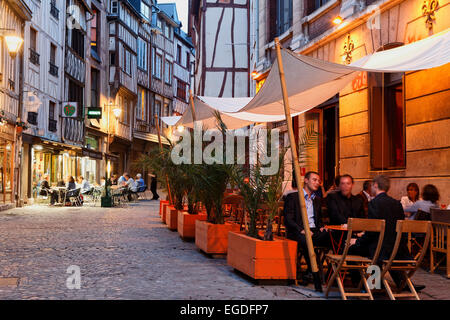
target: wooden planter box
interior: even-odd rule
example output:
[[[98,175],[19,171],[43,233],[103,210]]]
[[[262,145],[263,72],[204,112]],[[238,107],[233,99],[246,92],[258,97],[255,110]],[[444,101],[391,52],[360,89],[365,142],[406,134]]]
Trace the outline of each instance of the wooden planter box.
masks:
[[[169,205],[169,203],[165,204],[163,204],[162,207],[162,212],[161,219],[163,223],[166,223],[166,217],[170,207],[174,208],[174,206]]]
[[[161,200],[160,203],[160,207],[159,214],[161,217],[163,210],[163,206],[164,204],[168,205],[169,203],[169,201],[167,200]]]
[[[207,219],[207,215],[202,213],[198,214],[189,214],[188,212],[184,211],[179,211],[178,214],[178,232],[183,239],[191,239],[195,238],[196,222],[197,221],[203,221]]]
[[[177,230],[178,222],[177,223],[178,217],[178,211],[175,207],[171,206],[169,206],[169,207],[166,214],[166,223],[167,225],[170,230],[175,231]]]
[[[239,225],[233,223],[217,224],[213,224],[206,221],[196,221],[195,228],[195,242],[196,246],[204,252],[208,254],[226,254],[228,247],[228,235],[229,231],[234,231],[239,232]]]
[[[276,239],[273,241],[265,241],[253,238],[241,233],[233,232],[228,232],[228,246],[227,263],[234,268],[246,274],[254,279],[280,279],[278,280],[296,279],[297,242],[285,239]]]

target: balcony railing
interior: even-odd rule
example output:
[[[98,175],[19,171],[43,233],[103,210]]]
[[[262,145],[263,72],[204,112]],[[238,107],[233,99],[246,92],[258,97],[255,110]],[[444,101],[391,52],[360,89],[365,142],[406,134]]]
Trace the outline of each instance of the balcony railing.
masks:
[[[56,132],[57,130],[57,121],[55,120],[49,119],[49,121],[48,130],[52,132]]]
[[[151,132],[151,128],[152,126],[147,122],[142,120],[136,119],[136,124],[135,131],[147,133],[149,133]]]
[[[131,130],[129,125],[118,121],[116,121],[115,127],[114,134],[124,139],[131,140]]]
[[[38,66],[40,65],[40,56],[34,49],[30,48],[30,54],[29,58],[30,62]]]
[[[58,10],[55,4],[56,3],[51,2],[50,5],[50,13],[54,18],[58,20],[59,18],[59,8]]]
[[[49,63],[49,67],[50,65],[49,72],[50,74],[56,77],[58,77],[58,72],[59,68],[54,63],[50,62]]]

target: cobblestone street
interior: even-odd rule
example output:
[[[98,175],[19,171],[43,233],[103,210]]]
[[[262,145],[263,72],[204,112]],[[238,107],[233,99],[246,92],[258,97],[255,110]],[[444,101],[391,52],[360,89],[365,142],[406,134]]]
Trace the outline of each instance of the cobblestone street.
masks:
[[[182,241],[177,232],[169,231],[158,216],[159,201],[142,201],[123,208],[62,208],[35,206],[14,209],[0,213],[0,275],[3,279],[18,278],[18,286],[8,286],[0,282],[0,299],[298,299],[319,298],[315,293],[295,286],[256,286],[237,274],[226,263],[226,259],[211,259],[199,252],[194,243]],[[427,287],[421,295],[425,299],[450,299],[450,281],[440,275],[432,275],[421,270],[415,279],[416,283],[426,283]],[[81,270],[81,290],[66,288],[66,279],[71,275],[65,272],[70,265],[78,265]]]

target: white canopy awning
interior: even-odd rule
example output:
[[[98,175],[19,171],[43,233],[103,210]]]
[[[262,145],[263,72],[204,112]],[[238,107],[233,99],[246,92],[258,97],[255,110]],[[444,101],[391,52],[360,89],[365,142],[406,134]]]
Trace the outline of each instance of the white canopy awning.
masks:
[[[295,116],[311,109],[324,102],[335,95],[351,82],[359,71],[382,72],[401,72],[428,69],[444,65],[450,62],[450,32],[448,30],[410,44],[368,55],[349,65],[343,65],[329,62],[307,56],[296,54],[285,49],[281,51],[291,111],[291,115]],[[279,74],[277,61],[275,61],[264,84],[258,93],[253,98],[233,98],[195,97],[194,102],[197,121],[202,119],[204,127],[214,127],[216,123],[214,112],[218,111],[222,114],[222,118],[229,129],[236,129],[257,122],[267,122],[280,121],[285,119]],[[192,127],[192,115],[189,107],[176,124]]]

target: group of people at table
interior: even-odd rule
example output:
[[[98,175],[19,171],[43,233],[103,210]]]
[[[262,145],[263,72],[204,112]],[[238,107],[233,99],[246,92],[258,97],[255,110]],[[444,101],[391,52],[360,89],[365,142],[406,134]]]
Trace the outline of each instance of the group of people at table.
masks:
[[[145,182],[140,173],[136,174],[136,180],[131,177],[126,171],[120,177],[116,174],[112,174],[111,181],[113,189],[118,189],[125,193],[128,198],[128,200],[132,201],[132,194],[145,191],[146,187]],[[159,196],[157,193],[157,180],[155,175],[149,175],[152,177],[151,181],[151,185],[150,189],[153,195],[152,200],[158,200]]]
[[[44,196],[50,196],[50,205],[54,205],[57,203],[69,202],[68,199],[69,192],[73,190],[80,189],[81,196],[91,195],[95,187],[88,182],[83,176],[79,176],[76,182],[73,176],[68,176],[66,181],[63,180],[59,181],[55,187],[50,187],[49,177],[48,175],[44,175],[42,180],[38,183],[39,191],[39,195]],[[119,189],[124,192],[130,201],[133,193],[144,191],[146,187],[145,182],[140,173],[136,174],[136,180],[131,177],[126,171],[125,173],[119,177],[116,173],[111,178],[111,183],[114,189]],[[151,190],[153,193],[153,200],[157,200],[159,196],[156,191],[156,177],[152,178],[152,183]],[[106,179],[102,176],[101,183],[96,187],[105,188]]]
[[[38,186],[39,188],[39,195],[44,196],[50,196],[50,206],[68,199],[66,196],[68,191],[75,190],[79,188],[81,194],[87,195],[92,193],[93,189],[88,180],[86,180],[83,176],[79,176],[76,182],[74,176],[68,176],[66,181],[62,180],[57,183],[56,187],[51,187],[50,184],[48,175],[44,175]]]
[[[389,196],[388,192],[390,188],[390,179],[382,174],[364,182],[362,191],[356,195],[351,194],[354,184],[353,177],[347,174],[337,177],[334,186],[327,191],[323,189],[320,177],[317,172],[310,171],[305,174],[303,192],[310,229],[314,246],[332,249],[332,241],[338,236],[338,232],[331,230],[324,223],[322,208],[326,208],[329,224],[342,226],[344,230],[349,218],[385,219],[385,233],[379,258],[379,262],[390,258],[396,239],[396,225],[398,220],[409,219],[415,219],[418,211],[430,212],[431,207],[438,208],[439,193],[436,187],[430,184],[424,186],[420,198],[418,184],[412,183],[407,186],[407,195],[400,201]],[[286,237],[298,242],[298,250],[302,251],[308,267],[306,273],[298,272],[298,279],[307,283],[312,281],[311,265],[308,253],[304,227],[301,214],[301,208],[298,196],[298,190],[295,177],[293,177],[291,190],[284,193],[284,224],[286,228]],[[379,237],[371,233],[360,233],[354,235],[349,250],[349,255],[358,255],[373,258]],[[406,240],[401,243],[396,259],[411,259]],[[355,273],[351,278],[355,286],[359,281],[359,274]],[[396,283],[400,281],[400,275],[393,272],[392,277]]]

